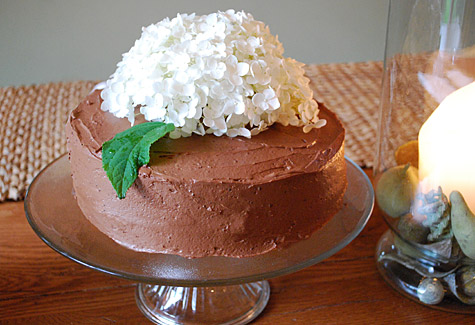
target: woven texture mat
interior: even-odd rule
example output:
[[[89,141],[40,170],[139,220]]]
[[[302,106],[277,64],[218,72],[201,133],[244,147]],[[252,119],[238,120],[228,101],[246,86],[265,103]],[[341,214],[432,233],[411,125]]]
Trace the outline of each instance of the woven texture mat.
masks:
[[[36,174],[50,162],[66,152],[66,140],[64,134],[64,126],[69,113],[92,88],[96,82],[90,81],[79,81],[66,83],[54,83],[31,86],[0,88],[0,201],[23,199],[27,188]],[[312,80],[311,85],[318,100],[325,102],[327,106],[338,114],[346,128],[346,155],[362,166],[371,167],[375,145],[376,129],[382,71],[382,64],[378,62],[317,65],[307,66],[307,74]]]
[[[338,115],[346,129],[345,146],[345,155],[353,160],[362,167],[372,167],[374,152],[376,148],[376,139],[381,85],[383,66],[382,62],[364,62],[360,63],[331,64],[323,65],[310,65],[306,67],[307,74],[311,80],[311,87],[317,100],[324,102],[327,107]]]

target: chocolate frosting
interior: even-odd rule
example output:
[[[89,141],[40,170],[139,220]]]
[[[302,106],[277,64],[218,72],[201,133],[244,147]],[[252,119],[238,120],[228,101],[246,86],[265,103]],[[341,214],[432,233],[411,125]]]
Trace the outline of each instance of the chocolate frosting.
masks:
[[[198,135],[177,139],[162,138],[151,147],[151,163],[139,169],[139,176],[122,201],[118,199],[101,166],[101,148],[103,143],[131,126],[127,119],[120,119],[100,109],[100,89],[92,93],[71,113],[67,128],[73,181],[79,205],[87,218],[102,231],[118,242],[138,251],[173,253],[188,257],[220,255],[241,257],[263,253],[307,237],[326,222],[340,208],[346,185],[346,167],[343,154],[344,130],[337,117],[321,103],[319,117],[328,121],[326,126],[304,133],[301,128],[275,124],[266,131],[249,139]]]

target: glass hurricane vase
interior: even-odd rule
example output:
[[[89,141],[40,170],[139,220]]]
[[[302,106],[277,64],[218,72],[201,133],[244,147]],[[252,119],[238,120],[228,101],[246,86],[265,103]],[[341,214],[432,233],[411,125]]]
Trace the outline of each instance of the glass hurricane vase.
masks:
[[[412,299],[429,306],[454,312],[475,313],[475,150],[473,146],[475,133],[475,0],[392,0],[390,4],[386,45],[385,66],[382,88],[377,150],[374,167],[376,200],[389,229],[379,241],[376,253],[377,266],[384,279],[399,292]]]

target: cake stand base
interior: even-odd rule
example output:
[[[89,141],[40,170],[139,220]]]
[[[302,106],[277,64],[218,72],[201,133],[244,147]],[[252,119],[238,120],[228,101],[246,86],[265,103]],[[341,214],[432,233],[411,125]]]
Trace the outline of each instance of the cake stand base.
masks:
[[[187,287],[144,284],[138,284],[136,291],[136,299],[138,307],[147,318],[157,324],[247,324],[258,316],[266,306],[270,295],[270,287],[268,281],[262,281],[240,285],[208,287]]]
[[[475,314],[475,301],[464,303],[457,298],[462,299],[457,283],[459,266],[435,260],[413,247],[409,247],[390,230],[387,230],[383,235],[378,242],[376,250],[376,263],[379,272],[387,283],[394,289],[405,297],[424,305],[432,308],[450,312],[468,314]],[[454,292],[459,296],[455,296]]]

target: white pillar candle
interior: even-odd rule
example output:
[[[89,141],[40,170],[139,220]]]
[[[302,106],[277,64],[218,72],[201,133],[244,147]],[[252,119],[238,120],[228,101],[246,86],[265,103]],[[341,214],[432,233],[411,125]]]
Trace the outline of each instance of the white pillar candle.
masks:
[[[422,126],[419,133],[419,175],[424,185],[437,190],[440,185],[443,192],[448,197],[453,190],[460,190],[471,210],[475,212],[475,81],[449,94]]]

